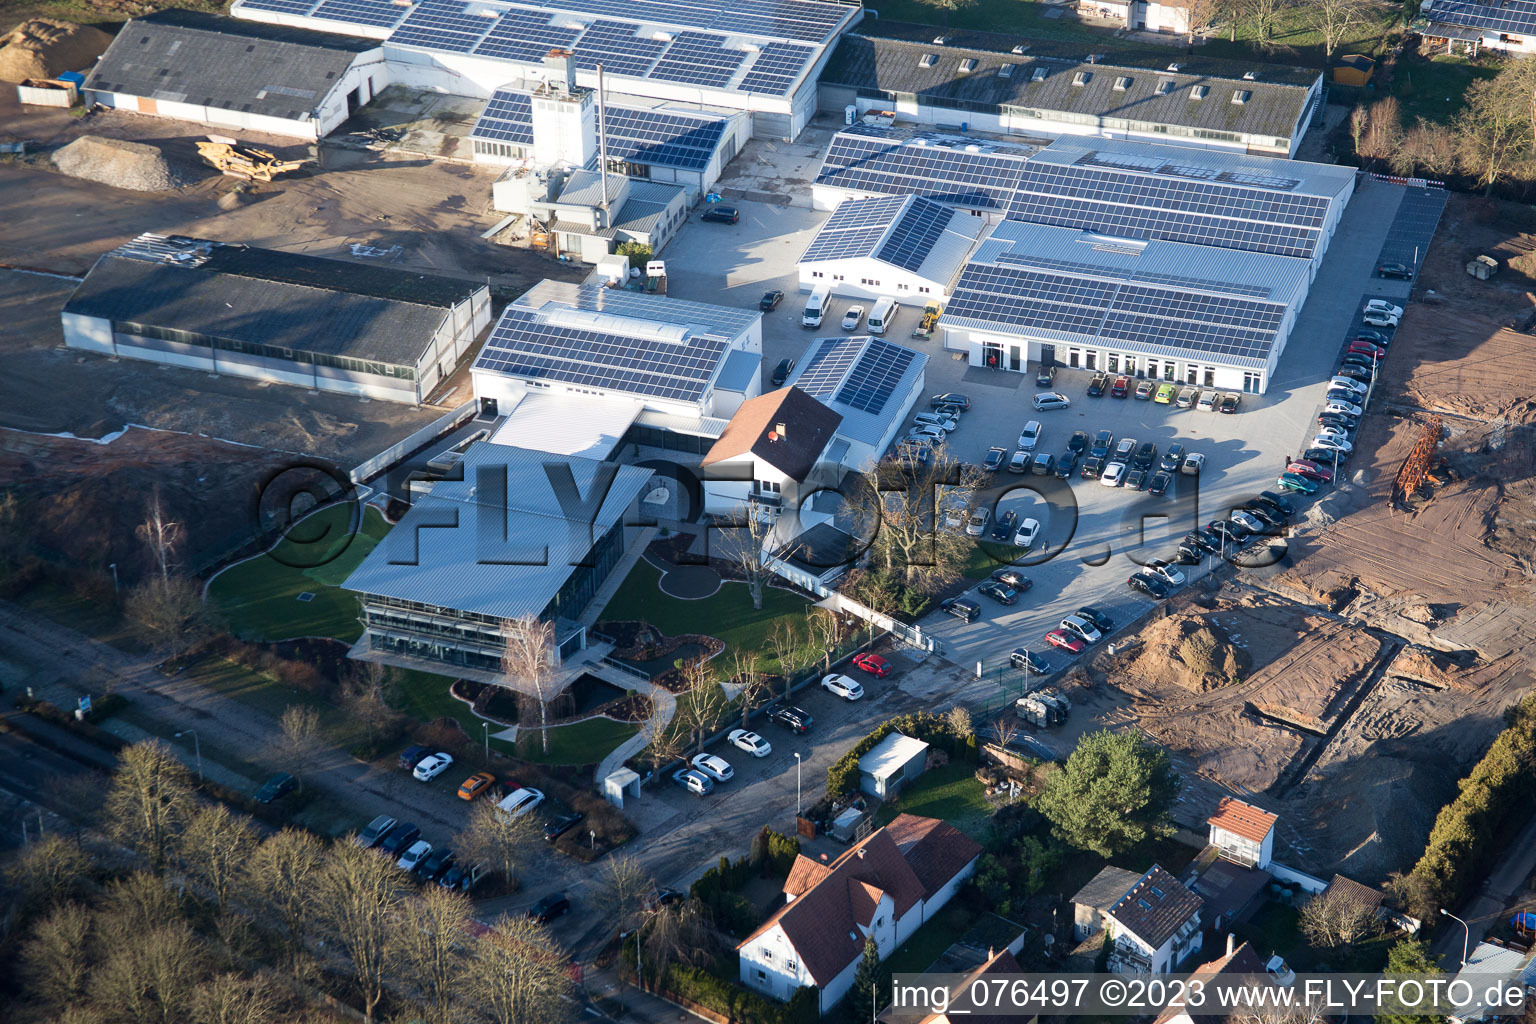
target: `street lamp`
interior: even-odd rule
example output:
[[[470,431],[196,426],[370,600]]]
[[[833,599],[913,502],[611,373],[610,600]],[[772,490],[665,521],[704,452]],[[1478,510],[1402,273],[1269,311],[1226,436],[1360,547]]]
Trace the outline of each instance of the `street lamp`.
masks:
[[[1468,949],[1470,938],[1470,930],[1466,922],[1443,908],[1440,908],[1440,913],[1445,916],[1449,917],[1462,925],[1464,929],[1464,939],[1463,956],[1461,960],[1462,969],[1466,967],[1468,962]]]
[[[200,743],[198,735],[194,729],[188,729],[176,732],[174,735],[177,739],[189,733],[194,741],[197,769],[200,782],[204,780],[200,752]]]
[[[488,721],[482,720],[482,724],[484,737],[485,756],[488,761],[489,757],[488,736]]]
[[[109,567],[112,572],[114,583],[114,593],[118,593],[119,585],[117,567],[117,563],[110,563]]]
[[[802,760],[800,752],[794,752],[794,756],[797,763],[797,818],[801,816],[802,807],[801,796],[801,772]]]

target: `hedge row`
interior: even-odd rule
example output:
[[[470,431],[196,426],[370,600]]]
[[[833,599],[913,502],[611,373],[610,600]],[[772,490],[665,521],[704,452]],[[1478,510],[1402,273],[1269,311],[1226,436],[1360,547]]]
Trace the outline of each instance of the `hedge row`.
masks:
[[[1536,697],[1529,697],[1506,713],[1507,728],[1496,738],[1486,755],[1461,783],[1459,795],[1440,811],[1429,837],[1427,849],[1410,874],[1419,889],[1436,906],[1452,906],[1466,894],[1473,881],[1482,877],[1495,850],[1500,830],[1505,823],[1520,820],[1536,795]],[[1433,912],[1434,906],[1417,906],[1415,912]]]
[[[800,987],[788,1003],[781,1003],[700,968],[679,964],[668,964],[659,983],[647,973],[647,988],[672,999],[697,1005],[725,1017],[734,1024],[819,1024],[819,1011],[816,989]],[[619,965],[621,979],[634,984],[635,945],[632,937],[625,940]]]
[[[978,749],[974,734],[962,736],[955,733],[947,717],[923,710],[891,719],[878,726],[858,742],[841,758],[828,769],[827,798],[835,799],[853,794],[859,789],[859,760],[893,731],[924,741],[956,758],[975,762],[978,758]]]

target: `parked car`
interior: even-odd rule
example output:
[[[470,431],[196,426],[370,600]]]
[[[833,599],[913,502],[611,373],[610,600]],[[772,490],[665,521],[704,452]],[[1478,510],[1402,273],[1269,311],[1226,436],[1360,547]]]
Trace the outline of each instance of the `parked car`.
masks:
[[[1035,475],[1050,475],[1054,467],[1055,456],[1050,453],[1038,452],[1034,455],[1031,465],[1031,473]]]
[[[1116,398],[1125,398],[1129,393],[1131,385],[1129,377],[1122,375],[1115,378],[1110,388],[1110,396]]]
[[[1377,276],[1384,278],[1394,278],[1410,280],[1414,277],[1413,269],[1405,264],[1396,262],[1380,263],[1376,269]]]
[[[1165,560],[1159,559],[1151,559],[1143,567],[1143,571],[1159,578],[1172,587],[1182,586],[1186,579],[1185,574]]]
[[[1333,473],[1331,469],[1307,460],[1292,460],[1287,467],[1287,472],[1294,473],[1314,479],[1324,483],[1331,483],[1333,479]]]
[[[1318,431],[1318,436],[1324,436],[1338,439],[1347,440],[1349,436],[1349,432],[1342,427],[1330,424],[1324,424],[1319,426]]]
[[[1010,655],[1010,665],[1023,671],[1027,674],[1039,675],[1046,674],[1051,671],[1050,664],[1037,654],[1021,647],[1015,649]]]
[[[1230,521],[1241,527],[1249,534],[1258,535],[1268,531],[1268,524],[1252,514],[1244,510],[1237,510],[1230,513]]]
[[[991,539],[998,542],[1007,543],[1013,535],[1018,519],[1017,511],[1007,510],[995,520],[991,535]]]
[[[1320,485],[1315,481],[1304,476],[1291,473],[1284,473],[1278,479],[1277,483],[1283,490],[1292,491],[1308,495],[1313,494],[1318,490]]]
[[[803,734],[809,731],[815,721],[810,713],[795,705],[779,704],[771,710],[768,717],[772,721],[787,728],[797,734]]]
[[[430,843],[424,840],[417,840],[406,849],[399,857],[395,863],[398,868],[407,872],[413,872],[432,851],[433,847]]]
[[[682,788],[698,797],[706,796],[714,790],[714,782],[702,773],[691,768],[677,769],[672,774],[673,781]]]
[[[1351,452],[1338,448],[1316,446],[1305,449],[1300,456],[1306,460],[1331,465],[1347,462]]]
[[[1015,604],[1017,599],[1016,592],[1001,582],[990,579],[977,586],[977,592],[994,600],[1001,604],[1008,606]]]
[[[983,535],[990,516],[990,510],[979,506],[970,513],[965,529],[967,536],[979,537]]]
[[[1312,443],[1315,448],[1334,449],[1347,453],[1352,452],[1353,448],[1352,443],[1343,438],[1326,435],[1319,435],[1314,438]]]
[[[914,415],[914,424],[917,425],[937,427],[947,433],[957,429],[959,421],[956,417],[934,412],[922,412]]]
[[[1124,463],[1112,461],[1104,468],[1099,480],[1102,486],[1111,487],[1117,487],[1123,485],[1128,467]]]
[[[1220,396],[1214,391],[1206,391],[1200,394],[1196,406],[1196,411],[1209,412],[1215,411]]]
[[[1296,509],[1294,505],[1282,495],[1274,492],[1265,491],[1260,493],[1256,500],[1262,500],[1284,514],[1288,517],[1295,515]]]
[[[966,598],[960,597],[951,597],[940,602],[940,610],[966,622],[974,621],[980,614],[981,610],[979,604]]]
[[[1368,341],[1355,340],[1350,342],[1346,348],[1347,353],[1363,355],[1369,358],[1378,360],[1386,356],[1387,352],[1386,348]]]
[[[1146,379],[1137,382],[1134,391],[1134,399],[1144,401],[1150,400],[1156,387],[1156,382]]]
[[[1094,479],[1099,478],[1102,472],[1104,464],[1103,459],[1098,457],[1091,457],[1083,461],[1080,471],[1080,476],[1085,479]]]
[[[1107,373],[1099,372],[1093,375],[1087,387],[1087,395],[1090,397],[1101,397],[1104,393],[1108,385],[1109,379]]]
[[[1038,520],[1031,518],[1025,518],[1020,522],[1012,541],[1012,545],[1028,551],[1035,543],[1042,525]]]
[[[1236,413],[1239,407],[1241,399],[1240,393],[1236,392],[1228,392],[1222,396],[1219,407],[1219,411],[1224,414],[1232,414]]]
[[[1394,328],[1398,326],[1400,319],[1400,314],[1395,315],[1376,310],[1367,309],[1362,317],[1364,323],[1372,326]]]
[[[786,358],[779,361],[773,373],[771,379],[774,386],[781,386],[786,382],[788,377],[793,371],[795,367],[795,360],[791,358]]]
[[[269,804],[297,788],[297,781],[291,774],[280,772],[269,777],[255,792],[253,798],[258,803]]]
[[[1011,567],[1006,567],[992,572],[990,578],[1001,582],[1020,593],[1027,591],[1032,585],[1031,579],[1018,569]]]
[[[1337,375],[1329,380],[1329,389],[1337,389],[1351,391],[1362,397],[1369,392],[1369,385],[1368,381],[1363,382],[1347,376]]]
[[[397,819],[388,815],[380,815],[376,817],[355,836],[354,843],[359,847],[368,849],[378,844],[397,824]]]
[[[1401,317],[1404,312],[1403,308],[1393,304],[1386,300],[1377,298],[1368,300],[1363,308],[1367,311],[1375,312],[1390,316]]]
[[[1078,636],[1089,644],[1097,643],[1102,639],[1102,635],[1094,624],[1084,617],[1075,614],[1064,617],[1059,624],[1059,628]]]
[[[547,924],[570,910],[571,906],[570,899],[562,892],[546,895],[530,907],[527,912],[527,917],[541,924]]]
[[[734,224],[739,221],[739,211],[734,207],[712,206],[701,215],[701,221]]]
[[[1391,336],[1384,332],[1367,328],[1359,328],[1355,333],[1354,340],[1367,341],[1385,347],[1390,346]]]
[[[480,876],[479,865],[456,862],[437,880],[440,886],[447,889],[468,893]]]
[[[1184,475],[1199,476],[1205,463],[1205,454],[1196,452],[1185,455],[1180,471]]]
[[[585,815],[581,812],[572,812],[549,820],[545,824],[543,835],[547,842],[553,843],[572,829],[584,819]]]
[[[1049,387],[1053,384],[1056,374],[1056,367],[1053,365],[1041,365],[1038,370],[1035,379],[1035,385],[1039,388],[1044,388]]]
[[[1368,385],[1372,381],[1373,376],[1369,369],[1349,364],[1345,364],[1335,371],[1335,379],[1344,378],[1359,383]]]
[[[930,400],[930,405],[935,408],[945,405],[953,405],[967,412],[970,408],[970,401],[967,395],[956,393],[945,393],[932,396]]]
[[[458,788],[457,795],[462,800],[473,800],[482,793],[487,791],[495,782],[495,776],[488,772],[479,772],[465,779]]]
[[[409,771],[413,770],[417,764],[433,752],[431,747],[422,745],[412,745],[402,752],[398,760],[399,768]]]
[[[455,862],[455,852],[448,848],[436,848],[418,864],[416,872],[425,882],[436,882]]]
[[[1130,458],[1130,464],[1133,468],[1150,469],[1157,460],[1157,448],[1154,442],[1142,442]]]
[[[1069,438],[1066,446],[1068,451],[1080,454],[1089,447],[1091,440],[1090,436],[1086,431],[1080,430],[1075,430]]]
[[[1070,401],[1065,395],[1055,392],[1042,392],[1035,395],[1033,399],[1033,406],[1036,411],[1052,411],[1070,408]]]
[[[1080,653],[1086,648],[1086,644],[1078,637],[1058,629],[1050,629],[1044,635],[1045,641],[1053,646],[1075,654]]]
[[[775,289],[766,292],[760,300],[759,307],[761,311],[767,312],[776,309],[784,297],[784,291]]]
[[[1173,478],[1171,472],[1160,470],[1150,476],[1147,487],[1149,493],[1159,496],[1165,494]]]
[[[892,674],[894,668],[886,659],[877,654],[869,652],[861,652],[853,657],[851,663],[857,668],[873,675],[877,678],[884,678]]]
[[[643,910],[654,911],[666,906],[682,902],[688,898],[686,893],[671,888],[660,888],[645,895],[642,899]]]
[[[1174,384],[1170,383],[1164,383],[1159,385],[1154,396],[1153,401],[1157,404],[1171,404],[1175,394],[1176,388]]]
[[[420,830],[417,826],[407,823],[397,823],[383,838],[377,845],[380,852],[392,858],[397,857],[407,849],[420,838]]]
[[[1017,442],[1017,447],[1022,450],[1033,451],[1039,439],[1042,428],[1040,422],[1032,420],[1027,422],[1022,430]]]
[[[1135,438],[1124,437],[1119,440],[1109,461],[1119,463],[1127,463],[1139,444]]]
[[[734,776],[734,771],[731,765],[725,760],[717,755],[706,753],[698,753],[693,756],[689,762],[691,767],[717,782],[729,782]]]
[[[1095,434],[1088,455],[1099,458],[1106,458],[1114,443],[1114,436],[1112,432],[1107,430],[1101,430]]]
[[[519,817],[532,811],[544,801],[544,794],[538,789],[527,787],[517,789],[502,799],[498,805],[499,810],[503,816],[514,818]]]
[[[768,756],[771,752],[771,744],[757,733],[744,729],[734,729],[728,735],[728,740],[731,744],[755,757],[759,758]]]
[[[1324,412],[1335,413],[1341,413],[1353,417],[1360,417],[1364,411],[1360,406],[1340,399],[1329,399],[1324,408]]]
[[[988,472],[995,472],[1001,467],[1008,456],[1007,449],[996,446],[989,448],[984,460],[983,469]]]
[[[831,674],[824,677],[821,681],[822,688],[851,702],[861,699],[864,693],[861,685],[849,677],[841,674]]]
[[[1176,407],[1180,409],[1188,409],[1194,406],[1200,395],[1199,389],[1191,386],[1187,386],[1180,389],[1176,398],[1175,403]]]
[[[1099,609],[1093,606],[1082,606],[1074,613],[1079,617],[1089,622],[1102,634],[1107,634],[1115,629],[1115,624],[1113,620]]]
[[[1144,487],[1148,474],[1148,470],[1137,468],[1132,468],[1126,473],[1124,485],[1127,489],[1139,491]]]
[[[1180,443],[1172,443],[1164,452],[1158,464],[1159,468],[1170,473],[1178,471],[1187,452],[1186,446]]]
[[[854,331],[859,327],[865,312],[865,307],[856,303],[848,307],[841,322],[841,328],[845,331]]]
[[[1158,599],[1167,597],[1170,592],[1168,585],[1162,580],[1155,576],[1142,572],[1138,572],[1130,577],[1127,582],[1132,588]]]
[[[1058,479],[1070,479],[1077,465],[1079,457],[1078,452],[1067,451],[1057,457],[1054,474]]]
[[[413,768],[413,777],[418,781],[431,781],[440,775],[450,767],[454,761],[453,757],[445,752],[440,752],[427,756]]]

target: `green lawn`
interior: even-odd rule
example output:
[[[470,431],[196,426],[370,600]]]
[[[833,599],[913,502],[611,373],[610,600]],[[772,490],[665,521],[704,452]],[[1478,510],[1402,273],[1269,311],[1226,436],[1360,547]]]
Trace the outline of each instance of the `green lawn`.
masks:
[[[549,731],[549,751],[545,753],[537,731],[520,734],[517,749],[518,756],[534,763],[561,765],[594,765],[615,748],[638,731],[637,725],[601,718],[591,718],[574,724],[552,727]]]
[[[1459,56],[1438,55],[1428,60],[1418,59],[1399,63],[1392,86],[1392,92],[1400,102],[1404,128],[1412,126],[1419,118],[1445,125],[1463,108],[1465,90],[1476,80],[1495,77],[1498,66],[1488,62],[1474,64]]]
[[[93,639],[132,653],[142,653],[146,648],[134,631],[132,622],[117,612],[115,608],[80,596],[45,580],[33,586],[11,600],[21,607],[85,634]]]
[[[897,799],[886,803],[877,817],[877,824],[883,825],[901,812],[945,820],[977,840],[984,838],[993,809],[984,796],[984,785],[974,777],[974,767],[967,763],[956,761],[942,767],[929,770],[905,788]]]
[[[780,589],[765,586],[762,610],[754,609],[746,584],[726,582],[714,596],[693,602],[671,598],[659,590],[660,571],[642,559],[635,566],[604,610],[602,617],[609,620],[646,620],[667,635],[694,633],[711,635],[725,642],[728,651],[733,647],[759,651],[763,655],[762,671],[773,672],[778,668],[765,648],[765,641],[776,619],[790,615],[798,625],[810,605],[805,599]]]
[[[339,505],[323,510],[295,525],[273,551],[220,572],[209,587],[209,595],[236,635],[248,640],[269,642],[303,636],[328,636],[351,642],[361,634],[356,597],[339,586],[389,530],[389,525],[374,507],[366,508],[361,529],[355,535],[345,534],[351,511],[350,506]],[[314,595],[308,602],[298,600],[305,592]]]

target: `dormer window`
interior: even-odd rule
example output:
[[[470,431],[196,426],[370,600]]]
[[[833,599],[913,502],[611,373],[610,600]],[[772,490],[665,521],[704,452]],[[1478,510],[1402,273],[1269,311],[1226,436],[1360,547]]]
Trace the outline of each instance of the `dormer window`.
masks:
[[[1075,73],[1073,83],[1074,87],[1081,87],[1086,85],[1092,78],[1092,73],[1080,70]]]
[[[1038,82],[1043,81],[1047,78],[1049,73],[1047,69],[1043,67],[1037,67],[1032,70],[1031,82]]]
[[[962,74],[967,74],[974,70],[977,65],[977,61],[971,58],[961,59],[958,65],[958,71]]]
[[[1197,85],[1192,88],[1191,93],[1192,100],[1202,100],[1209,94],[1209,87],[1204,85]]]
[[[1175,82],[1170,79],[1162,79],[1157,84],[1155,91],[1157,95],[1167,95],[1171,93],[1175,86]]]
[[[998,77],[1004,79],[1011,79],[1015,66],[1012,64],[1004,64],[998,68]]]
[[[1122,92],[1127,90],[1133,80],[1128,76],[1120,76],[1115,79],[1113,87],[1114,91]]]
[[[1231,101],[1235,105],[1244,105],[1251,97],[1251,91],[1245,90],[1234,90]]]
[[[926,53],[919,59],[919,68],[931,68],[935,63],[937,59],[937,55],[932,53]]]

